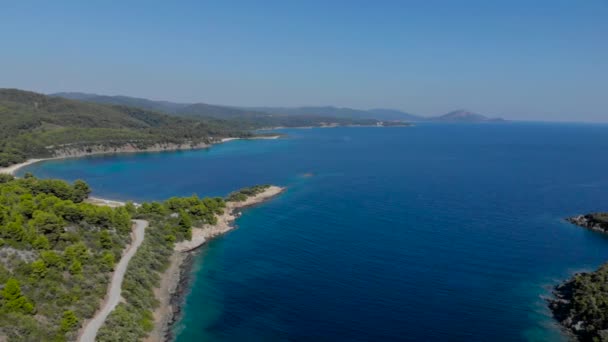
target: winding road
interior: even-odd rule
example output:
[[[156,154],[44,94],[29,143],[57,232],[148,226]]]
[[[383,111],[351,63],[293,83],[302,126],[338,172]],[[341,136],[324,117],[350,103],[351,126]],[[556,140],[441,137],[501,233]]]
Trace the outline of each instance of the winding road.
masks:
[[[85,326],[79,339],[80,342],[94,342],[98,331],[103,324],[110,313],[111,313],[121,300],[121,290],[122,284],[127,267],[131,259],[134,255],[143,241],[146,227],[148,227],[148,222],[144,220],[133,220],[134,225],[132,242],[115,268],[108,291],[101,309],[95,315]]]

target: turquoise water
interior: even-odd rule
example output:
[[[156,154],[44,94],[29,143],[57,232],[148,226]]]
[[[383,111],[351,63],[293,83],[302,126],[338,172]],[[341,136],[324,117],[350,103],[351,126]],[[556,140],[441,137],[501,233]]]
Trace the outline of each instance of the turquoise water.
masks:
[[[580,270],[592,269],[608,259],[608,237],[564,223],[562,217],[591,211],[608,210],[608,125],[518,123],[498,125],[422,125],[404,128],[351,128],[287,130],[287,139],[231,142],[203,151],[107,156],[45,162],[27,168],[38,176],[88,180],[98,196],[119,199],[149,200],[178,195],[223,195],[239,187],[268,182],[289,187],[287,192],[276,199],[245,212],[237,222],[239,228],[203,247],[194,265],[192,288],[186,299],[183,318],[176,327],[177,341],[310,341],[431,340],[475,341],[558,340],[563,338],[551,320],[543,299],[552,285]]]

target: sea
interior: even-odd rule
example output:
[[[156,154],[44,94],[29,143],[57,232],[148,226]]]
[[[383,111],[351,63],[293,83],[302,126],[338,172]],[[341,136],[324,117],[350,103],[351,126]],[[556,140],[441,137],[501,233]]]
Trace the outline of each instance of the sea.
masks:
[[[202,247],[195,258],[182,316],[173,328],[177,342],[209,341],[561,341],[566,339],[552,318],[545,301],[554,286],[577,272],[593,270],[608,260],[608,237],[567,223],[563,218],[583,213],[608,210],[608,124],[512,123],[486,124],[420,124],[410,127],[350,127],[278,130],[284,137],[274,140],[238,140],[195,151],[107,155],[42,162],[20,170],[44,178],[83,179],[93,187],[95,196],[139,202],[167,199],[172,196],[223,196],[240,188],[258,184],[274,184],[287,187],[287,191],[275,199],[243,212],[236,229]]]

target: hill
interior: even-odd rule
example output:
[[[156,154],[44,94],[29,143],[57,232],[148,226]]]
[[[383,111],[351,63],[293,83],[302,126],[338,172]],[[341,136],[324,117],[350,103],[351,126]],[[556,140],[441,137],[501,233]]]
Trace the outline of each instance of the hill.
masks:
[[[48,96],[59,97],[74,100],[98,103],[103,104],[120,105],[134,107],[159,112],[172,113],[177,111],[182,108],[187,106],[187,104],[183,104],[166,101],[158,101],[140,98],[125,96],[110,96],[76,92],[64,92],[60,93],[51,94]]]
[[[431,118],[432,121],[451,122],[473,123],[484,122],[504,122],[505,120],[501,118],[490,118],[483,115],[463,110],[456,110],[437,117]]]
[[[395,121],[425,121],[423,117],[392,109],[382,109],[362,110],[344,107],[324,106],[318,107],[309,106],[305,107],[256,107],[250,108],[258,111],[282,115],[296,116],[311,115],[349,119],[369,119]]]
[[[374,114],[376,118],[384,120],[403,120],[415,122],[426,121],[428,120],[428,118],[421,116],[393,109],[388,109],[379,108],[375,109],[371,109],[367,111]]]
[[[269,115],[266,113],[259,113],[251,110],[247,110],[226,106],[222,106],[203,103],[179,103],[167,101],[161,101],[125,96],[110,96],[93,94],[76,92],[51,93],[50,96],[102,104],[120,105],[140,108],[153,111],[174,115],[196,117],[204,117],[224,119],[244,117],[260,116]]]
[[[67,154],[110,151],[127,147],[132,150],[151,148],[163,149],[171,145],[178,147],[185,144],[189,146],[207,144],[223,137],[233,137],[250,136],[251,134],[220,120],[204,120],[171,116],[143,109],[121,105],[109,105],[71,100],[15,89],[0,89],[0,166],[6,166],[24,161],[29,158],[54,156],[62,153]]]
[[[388,120],[368,112],[347,108],[325,107],[281,108],[268,107],[252,108],[241,108],[201,103],[179,103],[164,101],[159,101],[123,96],[109,96],[81,93],[57,93],[50,96],[72,99],[101,104],[128,105],[161,112],[175,116],[194,118],[201,118],[223,120],[223,123],[231,127],[246,130],[274,127],[293,127],[339,125],[378,125],[380,120]]]
[[[457,110],[435,117],[427,117],[413,114],[394,109],[379,108],[366,110],[332,106],[275,107],[237,107],[199,103],[180,103],[165,101],[160,101],[124,96],[109,96],[74,92],[50,94],[53,96],[95,103],[129,106],[155,111],[177,116],[199,118],[211,118],[223,120],[233,120],[232,124],[243,129],[254,129],[262,127],[272,127],[321,126],[327,123],[332,123],[344,125],[352,124],[365,125],[373,125],[380,121],[418,122],[431,121],[454,123],[504,122],[503,118],[490,118],[486,116],[465,110]]]
[[[175,115],[195,117],[210,117],[222,119],[239,118],[264,118],[280,116],[303,116],[313,118],[322,118],[326,121],[332,118],[359,120],[366,119],[412,121],[422,121],[426,118],[392,109],[381,109],[363,110],[348,108],[341,108],[332,106],[316,107],[253,107],[249,108],[215,105],[204,103],[180,103],[165,101],[160,101],[124,96],[111,96],[74,92],[53,93],[49,96],[60,97],[70,99],[98,103],[130,106]]]

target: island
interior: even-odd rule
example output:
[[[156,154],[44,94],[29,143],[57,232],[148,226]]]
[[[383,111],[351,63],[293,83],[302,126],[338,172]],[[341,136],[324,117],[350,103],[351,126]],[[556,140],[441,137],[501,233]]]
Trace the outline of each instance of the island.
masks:
[[[554,287],[553,297],[548,300],[550,309],[554,317],[574,339],[582,341],[608,341],[608,263],[603,265],[598,269],[592,272],[584,272],[575,274],[572,278]],[[565,220],[582,227],[605,233],[608,232],[608,213],[593,213],[569,218]]]

